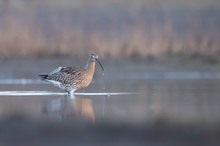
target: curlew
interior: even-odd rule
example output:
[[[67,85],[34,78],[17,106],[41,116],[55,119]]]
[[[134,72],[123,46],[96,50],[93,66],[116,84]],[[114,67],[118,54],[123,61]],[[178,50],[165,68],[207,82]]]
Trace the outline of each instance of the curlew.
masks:
[[[95,67],[96,61],[99,63],[103,71],[104,71],[104,69],[101,63],[99,62],[98,57],[97,55],[93,54],[92,53],[85,67],[60,67],[54,70],[48,74],[46,75],[39,75],[42,80],[45,80],[64,90],[70,94],[72,94],[77,90],[85,88],[89,85],[93,77],[95,71]]]

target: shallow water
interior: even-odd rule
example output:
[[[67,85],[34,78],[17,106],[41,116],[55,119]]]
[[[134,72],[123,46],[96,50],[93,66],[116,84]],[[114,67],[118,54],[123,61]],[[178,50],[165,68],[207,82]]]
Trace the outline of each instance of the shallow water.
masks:
[[[144,145],[212,145],[219,145],[219,134],[218,127],[220,119],[219,107],[220,99],[220,69],[213,67],[204,67],[197,69],[193,67],[179,68],[171,68],[160,65],[153,66],[137,64],[108,64],[102,63],[105,69],[104,76],[102,71],[97,66],[94,78],[90,85],[85,89],[77,91],[74,96],[70,97],[60,89],[48,83],[38,80],[38,74],[47,73],[53,69],[62,66],[75,66],[70,59],[25,59],[17,60],[1,63],[0,82],[0,145],[75,145]]]
[[[220,117],[219,109],[220,111],[220,85],[218,73],[193,73],[187,72],[183,73],[167,72],[163,73],[161,72],[156,74],[151,72],[145,72],[142,76],[134,75],[138,73],[124,75],[123,78],[112,80],[106,77],[105,82],[106,87],[103,92],[103,81],[94,80],[88,88],[79,91],[75,93],[74,97],[68,97],[66,93],[50,84],[34,79],[19,79],[15,80],[11,79],[4,79],[0,80],[0,117],[16,114],[22,114],[26,116],[57,120],[59,121],[66,120],[73,120],[78,119],[88,121],[93,123],[114,122],[119,123],[123,122],[137,124],[151,122],[158,119],[163,119],[174,122],[187,123],[214,123],[219,121]]]

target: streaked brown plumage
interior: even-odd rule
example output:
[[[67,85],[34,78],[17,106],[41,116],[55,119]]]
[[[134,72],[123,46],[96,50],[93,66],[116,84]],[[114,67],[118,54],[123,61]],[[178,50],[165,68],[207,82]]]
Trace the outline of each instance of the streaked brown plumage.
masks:
[[[104,70],[101,64],[98,60],[98,56],[92,53],[89,59],[85,68],[83,67],[60,67],[51,72],[47,75],[40,75],[41,79],[48,81],[52,83],[60,88],[65,90],[66,91],[70,94],[77,90],[82,89],[88,86],[90,83],[93,77],[95,69],[95,62],[97,61],[100,65],[102,68],[102,70]]]

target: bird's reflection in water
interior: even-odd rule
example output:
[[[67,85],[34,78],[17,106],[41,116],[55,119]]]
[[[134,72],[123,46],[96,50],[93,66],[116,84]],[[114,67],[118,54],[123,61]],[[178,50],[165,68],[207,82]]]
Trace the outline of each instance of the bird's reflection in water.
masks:
[[[74,96],[75,97],[67,98],[61,98],[55,99],[51,101],[44,107],[43,108],[43,112],[47,114],[52,117],[58,118],[60,120],[84,120],[88,121],[92,123],[95,123],[95,116],[92,104],[92,100],[87,98],[82,97],[78,97]]]

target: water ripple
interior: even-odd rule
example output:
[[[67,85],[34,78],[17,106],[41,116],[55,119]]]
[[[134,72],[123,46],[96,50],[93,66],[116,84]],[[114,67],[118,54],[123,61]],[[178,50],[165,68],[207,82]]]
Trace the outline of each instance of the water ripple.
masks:
[[[67,93],[52,92],[44,91],[0,91],[0,96],[43,96],[58,95],[67,95]],[[139,93],[122,92],[114,92],[112,93],[76,93],[72,94],[74,95],[78,96],[76,95],[91,96],[109,96],[124,95],[139,94]]]

